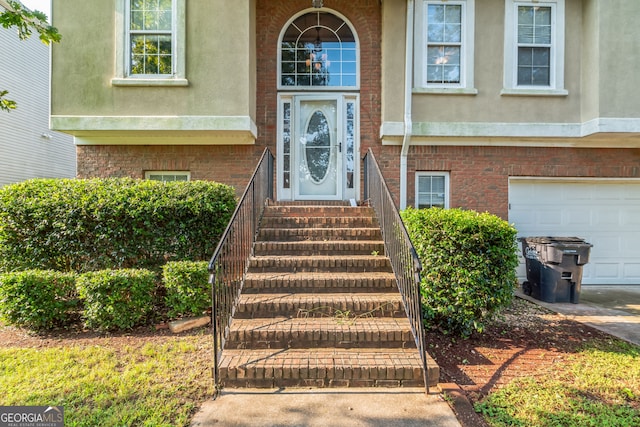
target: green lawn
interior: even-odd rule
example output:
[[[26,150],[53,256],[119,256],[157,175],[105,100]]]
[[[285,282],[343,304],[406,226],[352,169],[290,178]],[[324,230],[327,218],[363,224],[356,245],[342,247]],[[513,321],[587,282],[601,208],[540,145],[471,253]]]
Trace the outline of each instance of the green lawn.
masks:
[[[476,404],[476,410],[483,414],[491,427],[506,426],[543,427],[640,427],[640,348],[617,340],[613,340],[589,342],[565,364],[560,364],[542,376],[521,378],[499,389],[493,391],[483,402]]]
[[[187,426],[199,403],[212,396],[213,386],[211,375],[211,336],[204,330],[190,335],[176,336],[165,336],[160,339],[138,339],[134,336],[112,339],[108,337],[91,339],[90,343],[77,344],[71,339],[60,340],[59,345],[48,345],[41,347],[0,347],[0,404],[5,406],[22,405],[49,406],[64,406],[65,426]]]

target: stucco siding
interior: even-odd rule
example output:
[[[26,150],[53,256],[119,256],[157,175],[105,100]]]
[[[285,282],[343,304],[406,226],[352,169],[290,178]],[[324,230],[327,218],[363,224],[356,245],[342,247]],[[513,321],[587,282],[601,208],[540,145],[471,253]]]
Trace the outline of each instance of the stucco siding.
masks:
[[[9,90],[8,98],[17,102],[18,108],[9,112],[0,111],[0,186],[39,177],[74,177],[76,170],[75,148],[72,137],[49,130],[49,48],[40,42],[36,36],[20,42],[15,29],[0,29],[0,49],[3,58],[0,62],[0,90]]]
[[[97,2],[88,2],[84,0],[68,0],[64,2],[54,2],[54,24],[64,33],[65,43],[53,47],[53,94],[52,113],[54,125],[68,131],[69,117],[145,117],[168,116],[217,117],[240,117],[255,120],[255,61],[253,13],[255,0],[193,0],[186,2],[186,52],[177,52],[186,56],[186,86],[131,86],[113,84],[116,73],[116,24],[119,13],[124,13],[121,0],[108,0]],[[144,124],[135,123],[134,129],[144,128]]]

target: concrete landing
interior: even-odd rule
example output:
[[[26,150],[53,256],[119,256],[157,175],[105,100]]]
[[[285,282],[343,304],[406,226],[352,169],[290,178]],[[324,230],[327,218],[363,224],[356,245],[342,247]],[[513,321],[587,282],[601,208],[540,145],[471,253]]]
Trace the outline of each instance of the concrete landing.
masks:
[[[426,394],[423,388],[407,389],[364,388],[352,389],[315,389],[288,388],[286,389],[224,389],[219,397],[213,401],[207,401],[192,421],[191,427],[238,427],[242,426],[259,427],[357,427],[460,427],[460,424],[447,402],[438,394]]]

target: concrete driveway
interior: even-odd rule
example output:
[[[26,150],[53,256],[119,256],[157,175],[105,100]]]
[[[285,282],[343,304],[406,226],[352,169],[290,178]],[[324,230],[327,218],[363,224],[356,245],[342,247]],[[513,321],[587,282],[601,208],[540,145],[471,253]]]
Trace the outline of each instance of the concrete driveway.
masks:
[[[548,303],[540,301],[529,296],[524,295],[520,289],[516,291],[516,295],[521,298],[526,299],[557,313],[564,315],[568,318],[591,326],[595,328],[640,346],[640,285],[621,285],[617,286],[583,285],[581,291],[579,304],[565,303]]]

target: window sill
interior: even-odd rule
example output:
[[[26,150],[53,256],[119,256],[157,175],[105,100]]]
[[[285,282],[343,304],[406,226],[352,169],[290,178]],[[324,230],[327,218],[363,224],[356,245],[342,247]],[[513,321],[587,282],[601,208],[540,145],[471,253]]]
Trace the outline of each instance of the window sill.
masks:
[[[184,87],[189,85],[188,79],[183,78],[113,78],[110,83],[114,86],[128,86],[141,87],[164,86],[169,86]]]
[[[543,89],[527,89],[507,88],[503,88],[499,95],[504,96],[532,96],[555,97],[564,97],[568,96],[569,92],[564,89],[551,89],[547,88]]]
[[[414,88],[412,93],[421,94],[444,95],[459,95],[474,96],[478,94],[478,90],[475,88],[446,88],[442,87],[436,88],[426,88],[423,87],[419,88]]]

